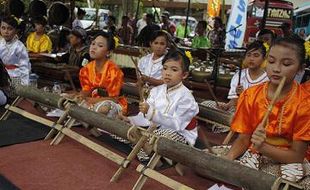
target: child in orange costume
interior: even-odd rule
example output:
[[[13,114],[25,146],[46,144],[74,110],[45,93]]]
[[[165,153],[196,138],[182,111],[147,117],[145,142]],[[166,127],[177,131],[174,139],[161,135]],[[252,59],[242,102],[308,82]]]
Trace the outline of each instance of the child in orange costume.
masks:
[[[79,78],[82,88],[82,92],[80,93],[87,101],[95,111],[106,114],[113,117],[117,116],[118,112],[127,113],[127,100],[123,97],[119,97],[122,85],[123,85],[123,79],[124,75],[121,69],[111,60],[108,57],[110,53],[115,47],[116,42],[113,36],[105,32],[100,32],[92,42],[90,48],[90,56],[93,60],[80,70]],[[106,90],[107,94],[104,94]]]
[[[306,168],[309,167],[308,163],[304,164],[304,159],[310,157],[306,155],[308,144],[310,140],[310,94],[302,87],[294,81],[294,77],[301,68],[305,57],[305,50],[303,45],[303,41],[293,36],[279,39],[272,45],[267,59],[268,63],[266,69],[270,81],[250,88],[243,92],[239,99],[236,113],[231,126],[232,130],[240,134],[225,157],[230,160],[234,160],[241,156],[240,160],[241,164],[257,169],[261,169],[273,174],[294,182],[300,181],[307,173]],[[282,77],[286,77],[286,82],[269,116],[266,126],[261,122],[280,81]],[[309,175],[299,183],[305,186],[305,189],[310,188],[308,184],[310,180]]]

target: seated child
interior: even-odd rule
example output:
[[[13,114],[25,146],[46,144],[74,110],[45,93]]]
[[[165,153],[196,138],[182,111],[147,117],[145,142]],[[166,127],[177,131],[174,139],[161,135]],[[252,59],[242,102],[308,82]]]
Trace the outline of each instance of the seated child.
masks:
[[[241,164],[257,169],[261,169],[270,173],[294,182],[298,181],[307,175],[306,166],[303,162],[308,159],[310,155],[306,154],[310,138],[310,94],[294,80],[295,74],[301,69],[305,59],[305,49],[301,40],[293,36],[288,36],[284,38],[277,39],[271,47],[269,54],[267,58],[268,63],[266,69],[270,81],[250,88],[245,91],[240,95],[235,115],[231,125],[231,129],[239,134],[226,156],[227,159],[234,160],[239,158]],[[273,97],[282,77],[287,77],[284,86],[270,114],[266,123],[262,123],[263,118]],[[305,189],[309,189],[310,178],[308,176],[302,180],[301,185],[305,185]]]
[[[6,104],[8,100],[8,96],[10,95],[10,79],[8,74],[2,61],[1,59],[0,62],[0,106],[2,106]]]
[[[198,134],[196,126],[188,127],[192,120],[199,112],[199,108],[190,90],[185,87],[182,82],[188,75],[189,71],[188,69],[190,61],[182,51],[170,50],[163,60],[163,65],[162,78],[165,84],[152,88],[149,96],[146,101],[139,104],[140,113],[136,116],[128,117],[128,120],[135,125],[140,125],[149,126],[155,124],[159,127],[154,133],[160,136],[164,136],[173,140],[191,145],[194,145]],[[144,158],[140,156],[140,160]]]
[[[33,21],[35,28],[35,32],[30,33],[28,37],[27,38],[26,44],[27,48],[30,53],[51,53],[52,49],[52,43],[49,37],[45,33],[45,27],[47,23],[47,20],[43,17],[38,17],[33,20]]]
[[[192,47],[195,48],[210,48],[211,46],[210,40],[207,38],[206,34],[207,22],[205,21],[199,21],[197,25],[196,32],[196,36],[193,38],[192,43]]]
[[[29,82],[29,75],[31,68],[28,55],[26,48],[22,42],[18,40],[16,35],[19,27],[18,21],[13,16],[9,16],[2,19],[1,24],[1,34],[2,38],[0,40],[0,58],[3,62],[10,77],[14,83],[20,83],[23,85],[27,85]]]
[[[244,61],[248,67],[244,69],[242,69],[241,74],[238,72],[234,75],[231,81],[230,88],[228,96],[229,102],[227,103],[219,103],[219,107],[217,107],[214,101],[209,100],[202,102],[202,105],[223,110],[232,113],[236,110],[235,109],[239,95],[246,89],[252,86],[260,84],[269,80],[265,71],[261,67],[265,59],[266,51],[265,47],[261,41],[255,41],[248,46],[246,52],[245,56]],[[218,128],[220,133],[222,129],[219,126]]]
[[[72,66],[75,66],[80,67],[84,66],[90,61],[89,50],[88,46],[86,44],[87,34],[85,30],[81,28],[76,28],[72,30],[69,38],[71,46],[69,49],[69,52],[60,57],[59,60],[67,63]]]
[[[127,112],[127,100],[123,97],[119,97],[120,93],[123,84],[123,80],[124,75],[122,71],[113,61],[109,59],[109,55],[115,47],[115,40],[113,36],[105,32],[99,32],[95,38],[92,42],[90,46],[90,57],[95,60],[90,62],[81,69],[79,75],[80,82],[82,89],[80,95],[84,98],[91,108],[98,112],[106,114],[112,117],[116,117],[121,110],[122,114]]]
[[[143,82],[147,83],[151,86],[157,86],[163,84],[162,75],[162,67],[163,69],[162,61],[167,51],[167,49],[169,42],[166,32],[162,31],[156,31],[152,37],[151,40],[150,44],[152,52],[152,53],[142,57],[138,64],[138,67],[142,74],[142,78]]]

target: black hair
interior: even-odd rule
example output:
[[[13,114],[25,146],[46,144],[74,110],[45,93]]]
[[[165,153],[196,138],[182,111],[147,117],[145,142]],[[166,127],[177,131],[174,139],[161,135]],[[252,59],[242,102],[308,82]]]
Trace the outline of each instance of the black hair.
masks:
[[[115,45],[114,36],[110,33],[105,32],[103,31],[99,31],[101,32],[97,33],[93,39],[95,39],[99,36],[101,36],[107,39],[108,50],[110,51],[115,49]]]
[[[278,45],[290,48],[294,50],[296,52],[300,65],[303,65],[305,62],[306,51],[304,45],[305,41],[297,35],[295,34],[290,34],[290,35],[283,37],[277,38],[271,46],[270,49],[274,46]]]
[[[6,23],[16,29],[19,29],[19,24],[16,17],[12,16],[6,16],[8,17],[4,17],[1,21]]]
[[[218,22],[220,25],[221,27],[223,24],[222,19],[219,17],[214,17],[214,22]]]
[[[197,25],[199,24],[202,25],[202,26],[205,30],[207,27],[207,22],[202,20],[200,21],[199,21]]]
[[[78,7],[77,14],[79,16],[85,15],[86,13],[86,11]]]
[[[275,36],[274,32],[268,29],[263,29],[259,31],[258,36],[258,37],[266,34],[270,34],[272,37],[273,40],[275,37]]]
[[[151,43],[156,40],[156,38],[161,36],[165,37],[167,43],[167,47],[169,43],[169,38],[167,32],[160,30],[156,30],[158,31],[155,31],[151,37],[150,41]]]
[[[47,24],[47,20],[42,16],[37,16],[39,17],[35,17],[33,20],[33,23],[36,24],[40,24],[44,26],[48,25]]]
[[[184,51],[179,49],[172,49],[168,51],[168,52],[163,59],[162,64],[163,62],[163,64],[169,60],[177,61],[181,61],[182,67],[183,72],[188,72],[189,70],[190,61],[188,57],[186,55]]]
[[[266,48],[263,43],[264,42],[260,41],[257,40],[251,43],[247,46],[246,53],[250,51],[252,51],[259,50],[262,54],[264,58],[266,55]]]
[[[108,20],[112,21],[114,24],[116,22],[116,18],[115,17],[110,15],[109,17],[108,15]]]
[[[10,78],[4,65],[1,59],[0,60],[0,88],[3,87],[8,87],[10,84]]]
[[[146,18],[150,18],[150,19],[154,20],[154,15],[150,13],[148,13],[147,15],[146,13]]]
[[[129,20],[129,17],[125,15],[123,17],[122,15],[122,20],[125,19]]]

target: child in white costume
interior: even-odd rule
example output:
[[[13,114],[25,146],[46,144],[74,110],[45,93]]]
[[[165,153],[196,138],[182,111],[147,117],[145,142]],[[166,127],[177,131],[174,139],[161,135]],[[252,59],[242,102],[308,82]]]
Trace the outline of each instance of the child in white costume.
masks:
[[[141,58],[138,64],[138,67],[142,74],[142,78],[143,82],[147,83],[151,86],[157,86],[163,84],[162,77],[162,67],[163,69],[162,61],[167,51],[168,43],[169,45],[168,38],[168,37],[166,33],[162,31],[159,31],[155,32],[151,40],[150,45],[152,52],[152,53],[145,56]]]
[[[133,124],[140,126],[150,126],[155,123],[159,128],[153,132],[159,136],[163,136],[172,140],[191,145],[195,143],[198,133],[195,122],[192,122],[194,118],[199,112],[199,107],[189,89],[184,86],[182,82],[188,75],[189,58],[181,51],[171,50],[168,53],[163,60],[163,66],[162,77],[164,84],[153,88],[151,91],[149,96],[146,101],[139,104],[140,113],[135,116],[126,118]],[[140,160],[148,159],[147,155],[141,153],[142,151],[137,155]]]
[[[8,72],[8,73],[12,80],[18,78],[22,85],[28,85],[29,79],[29,75],[31,68],[28,55],[26,48],[23,43],[16,38],[18,24],[17,20],[12,16],[4,18],[1,22],[1,36],[4,37],[0,39],[0,58],[3,62]]]

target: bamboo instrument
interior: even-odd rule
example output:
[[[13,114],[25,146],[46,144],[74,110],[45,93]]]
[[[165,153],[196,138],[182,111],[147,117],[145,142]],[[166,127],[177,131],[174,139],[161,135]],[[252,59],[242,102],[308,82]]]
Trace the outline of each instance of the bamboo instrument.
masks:
[[[241,81],[242,67],[242,63],[239,68],[238,79],[238,85],[240,85]]]
[[[285,83],[286,79],[286,77],[282,77],[282,78],[273,96],[273,98],[270,103],[264,116],[262,122],[265,129],[266,125],[266,124],[269,116],[273,108],[275,103],[276,103],[276,101],[280,95],[281,92]]]
[[[141,103],[142,102],[144,101],[143,84],[143,81],[141,80],[142,74],[138,67],[138,64],[136,59],[134,59],[131,55],[131,58],[135,66],[136,75],[138,84],[138,89]]]

